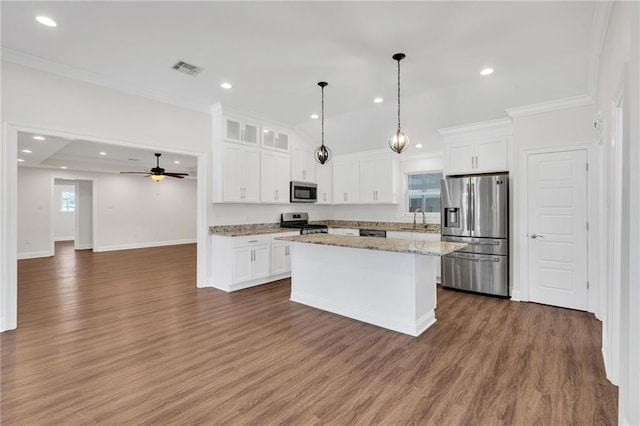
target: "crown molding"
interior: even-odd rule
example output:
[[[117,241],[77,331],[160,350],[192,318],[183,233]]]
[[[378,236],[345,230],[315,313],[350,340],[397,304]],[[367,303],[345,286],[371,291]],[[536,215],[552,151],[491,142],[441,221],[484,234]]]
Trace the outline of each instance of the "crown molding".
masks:
[[[514,118],[550,112],[567,109],[580,107],[594,104],[595,102],[591,96],[587,95],[580,95],[577,96],[528,105],[519,107],[510,108],[505,110],[508,116],[513,119]]]
[[[476,137],[478,133],[487,133],[487,135],[496,135],[500,134],[505,135],[513,134],[512,123],[509,118],[502,118],[500,119],[491,120],[473,123],[464,125],[438,129],[440,135],[447,138],[456,137],[463,137],[472,132]]]
[[[110,81],[103,75],[89,71],[50,61],[49,60],[4,47],[0,47],[0,55],[3,61],[13,63],[68,78],[104,87],[128,94],[142,97],[174,106],[194,111],[208,113],[210,109],[210,105],[203,105],[203,102],[184,97],[178,97],[136,85],[120,81],[118,82]]]

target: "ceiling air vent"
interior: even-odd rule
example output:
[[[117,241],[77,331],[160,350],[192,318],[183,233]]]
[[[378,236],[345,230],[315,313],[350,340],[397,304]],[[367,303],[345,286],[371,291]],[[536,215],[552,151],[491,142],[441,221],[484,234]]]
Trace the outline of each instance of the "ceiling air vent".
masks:
[[[172,68],[176,70],[187,74],[192,76],[196,76],[198,74],[203,71],[203,68],[187,63],[183,61],[180,61],[175,64],[174,64]]]

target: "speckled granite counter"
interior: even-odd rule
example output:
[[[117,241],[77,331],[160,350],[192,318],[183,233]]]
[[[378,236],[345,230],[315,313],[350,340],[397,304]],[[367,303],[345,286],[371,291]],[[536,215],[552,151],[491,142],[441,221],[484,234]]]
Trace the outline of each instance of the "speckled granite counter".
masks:
[[[328,220],[326,221],[312,221],[313,224],[324,224],[331,228],[371,229],[376,230],[396,231],[405,232],[440,233],[440,224],[418,224],[414,228],[412,223],[398,222],[380,222],[358,221],[348,221]],[[227,225],[209,226],[209,232],[211,235],[234,236],[240,236],[266,234],[295,231],[295,228],[284,228],[280,227],[279,223],[262,223],[258,224],[232,225]]]
[[[423,226],[421,222],[414,227],[412,222],[393,222],[371,221],[356,221],[334,220],[326,220],[324,221],[313,221],[310,223],[319,224],[324,224],[331,228],[371,229],[376,230],[413,232],[434,233],[440,233],[440,224],[429,223]]]
[[[463,248],[468,245],[464,243],[437,242],[418,240],[366,237],[345,236],[341,235],[321,234],[311,234],[276,238],[282,240],[305,243],[343,247],[404,253],[434,256],[441,256]]]
[[[277,223],[264,223],[262,224],[232,225],[210,226],[209,231],[210,235],[232,236],[243,236],[250,235],[269,234],[286,232],[299,231],[299,229],[293,228],[283,228]]]

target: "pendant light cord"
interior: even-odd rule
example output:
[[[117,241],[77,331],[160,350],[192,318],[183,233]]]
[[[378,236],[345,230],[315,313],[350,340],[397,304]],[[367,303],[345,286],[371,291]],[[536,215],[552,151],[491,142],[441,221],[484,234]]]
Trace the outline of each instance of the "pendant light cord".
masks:
[[[324,86],[321,86],[321,94],[322,92],[321,101],[321,111],[322,115],[321,128],[321,143],[323,147],[324,145]]]
[[[398,64],[398,91],[397,89],[398,95],[398,105],[397,109],[398,115],[398,131],[402,130],[401,129],[401,125],[400,118],[401,117],[400,110],[400,62],[401,58],[397,60]]]

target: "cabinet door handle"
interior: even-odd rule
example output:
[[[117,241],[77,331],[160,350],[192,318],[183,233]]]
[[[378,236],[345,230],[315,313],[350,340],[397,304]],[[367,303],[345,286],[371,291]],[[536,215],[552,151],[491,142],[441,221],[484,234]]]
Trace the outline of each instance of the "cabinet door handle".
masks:
[[[248,243],[256,243],[259,241],[257,240],[249,240]]]

